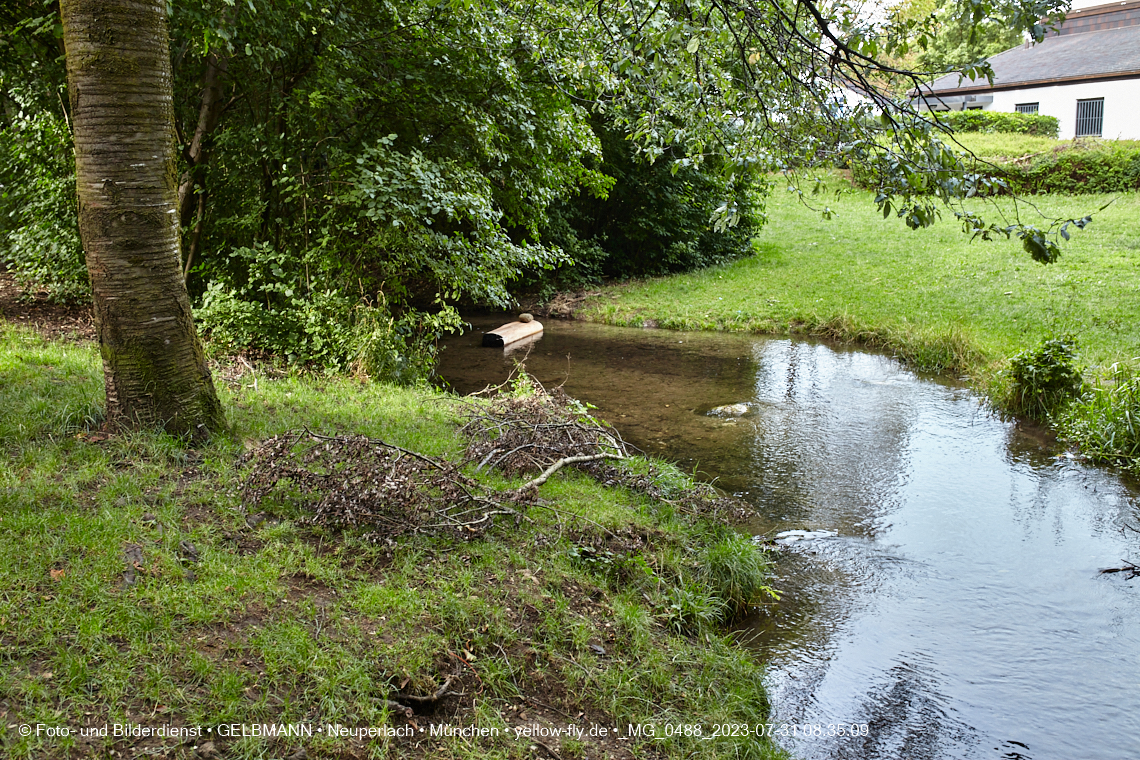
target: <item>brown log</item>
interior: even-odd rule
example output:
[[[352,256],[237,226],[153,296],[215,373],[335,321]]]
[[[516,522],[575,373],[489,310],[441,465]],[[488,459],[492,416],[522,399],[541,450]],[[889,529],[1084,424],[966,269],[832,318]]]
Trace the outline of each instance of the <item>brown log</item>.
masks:
[[[528,337],[536,335],[543,331],[543,325],[535,320],[530,322],[513,322],[502,326],[483,335],[482,346],[487,347],[503,347]]]

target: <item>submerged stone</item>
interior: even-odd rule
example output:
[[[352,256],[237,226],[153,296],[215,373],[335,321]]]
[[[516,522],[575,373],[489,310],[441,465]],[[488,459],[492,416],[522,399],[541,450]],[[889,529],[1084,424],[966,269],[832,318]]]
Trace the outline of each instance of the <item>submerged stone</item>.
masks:
[[[749,413],[751,409],[749,405],[745,403],[738,403],[734,404],[724,405],[711,409],[707,414],[714,416],[725,417],[738,417],[743,416]]]

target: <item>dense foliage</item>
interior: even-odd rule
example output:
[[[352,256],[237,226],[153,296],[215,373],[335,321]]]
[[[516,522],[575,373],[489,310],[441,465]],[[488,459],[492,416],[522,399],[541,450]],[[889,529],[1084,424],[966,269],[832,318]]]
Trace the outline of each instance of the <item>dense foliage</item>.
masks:
[[[3,237],[0,258],[20,281],[40,286],[59,298],[74,298],[86,295],[87,277],[76,221],[76,193],[73,156],[66,122],[59,109],[45,109],[27,88],[12,86],[6,105],[7,128],[0,131],[0,211],[0,233]]]
[[[1043,341],[1036,347],[1020,352],[1010,359],[1009,374],[1011,382],[1009,408],[1015,412],[1046,420],[1050,414],[1077,395],[1082,385],[1082,376],[1076,365],[1077,356],[1075,342],[1070,338],[1052,338]]]
[[[1059,122],[1056,117],[1038,114],[1007,113],[976,109],[939,113],[938,118],[947,126],[957,132],[1005,133],[1035,135],[1056,138],[1059,130]]]
[[[639,159],[633,144],[612,129],[599,128],[603,157],[598,169],[615,181],[605,197],[585,191],[552,207],[543,239],[571,254],[574,264],[543,280],[565,287],[598,283],[604,278],[654,275],[683,271],[730,261],[751,251],[750,240],[761,221],[746,183],[738,180],[732,188],[731,200],[739,210],[740,220],[736,225],[716,230],[712,221],[722,197],[722,188],[709,168],[675,165],[675,157],[666,157],[651,164]]]
[[[913,62],[917,68],[927,71],[955,71],[1002,52],[1022,42],[1022,32],[1005,19],[991,14],[979,3],[959,3],[952,0],[902,0],[892,10],[897,16],[916,20],[928,18],[933,22],[933,33],[920,45]]]
[[[1054,150],[1001,165],[1001,170],[1013,191],[1024,194],[1051,193],[1066,193],[1071,194],[1132,192],[1140,189],[1140,148],[1099,143],[1085,144],[1059,144]]]
[[[300,361],[357,367],[370,374],[411,378],[430,366],[433,337],[457,325],[456,306],[464,301],[507,307],[512,281],[560,267],[584,282],[601,276],[673,271],[738,257],[760,215],[750,199],[761,197],[773,170],[796,178],[840,159],[873,166],[880,175],[880,207],[916,227],[935,220],[937,203],[956,203],[977,191],[978,180],[938,138],[939,127],[888,94],[921,78],[878,61],[931,43],[938,27],[916,19],[869,20],[855,5],[782,0],[515,4],[477,0],[347,0],[327,7],[302,0],[189,0],[171,5],[171,50],[175,76],[176,129],[183,147],[179,183],[185,269],[201,325],[224,345],[265,349]],[[82,291],[67,143],[67,115],[56,0],[19,0],[0,9],[0,167],[3,255],[20,277],[54,286],[63,295]],[[1037,21],[1056,0],[968,1],[970,12],[1042,33]],[[1050,247],[1059,226],[1011,230],[958,210],[968,231],[984,236],[1018,234]],[[876,97],[851,100],[834,82]],[[967,75],[985,75],[985,65],[969,64]]]

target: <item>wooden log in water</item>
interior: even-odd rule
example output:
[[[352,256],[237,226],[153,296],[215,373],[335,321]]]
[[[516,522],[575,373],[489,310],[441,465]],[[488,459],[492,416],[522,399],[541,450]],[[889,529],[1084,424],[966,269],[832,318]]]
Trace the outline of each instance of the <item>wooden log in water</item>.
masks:
[[[537,335],[543,331],[543,325],[535,320],[528,322],[513,322],[502,326],[483,335],[482,346],[487,347],[503,347],[528,337]]]

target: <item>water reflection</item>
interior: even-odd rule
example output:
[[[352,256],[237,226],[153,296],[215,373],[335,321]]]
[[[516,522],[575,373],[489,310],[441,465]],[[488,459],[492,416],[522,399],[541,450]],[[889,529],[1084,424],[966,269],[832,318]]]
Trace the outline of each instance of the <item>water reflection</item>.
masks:
[[[571,394],[591,402],[637,446],[699,470],[757,506],[756,532],[801,528],[834,528],[840,537],[794,544],[778,565],[778,584],[786,594],[775,610],[752,621],[755,644],[771,664],[769,680],[777,720],[798,726],[868,724],[867,737],[801,736],[788,744],[804,758],[1081,758],[1105,760],[1140,756],[1140,582],[1096,573],[1138,554],[1136,491],[1111,473],[1055,457],[1045,436],[991,418],[964,388],[914,376],[886,357],[807,342],[554,324],[530,352],[528,367],[544,384],[564,383]],[[502,380],[509,366],[501,351],[479,349],[477,336],[448,342],[441,373],[462,393]],[[713,406],[748,403],[746,416],[725,418],[706,415]]]

